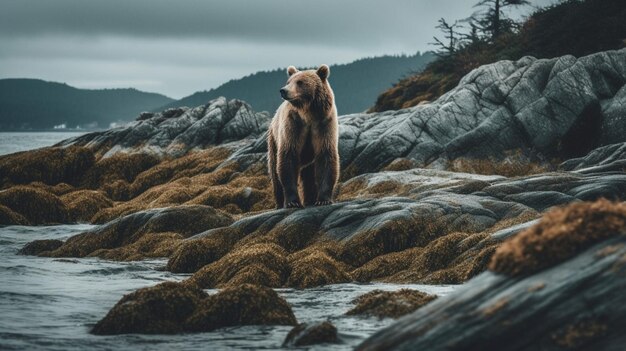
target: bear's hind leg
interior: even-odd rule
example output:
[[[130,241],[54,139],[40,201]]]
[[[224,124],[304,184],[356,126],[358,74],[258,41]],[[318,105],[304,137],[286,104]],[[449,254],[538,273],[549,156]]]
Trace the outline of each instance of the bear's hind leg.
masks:
[[[284,196],[283,189],[278,176],[277,170],[276,153],[277,155],[276,145],[274,139],[270,134],[268,137],[268,169],[270,178],[273,188],[274,196],[277,210],[284,207]]]
[[[319,187],[315,205],[320,206],[332,204],[332,195],[338,178],[339,170],[339,158],[337,152],[332,150],[325,150],[317,156],[315,163],[315,177],[318,181]]]
[[[314,205],[317,199],[317,187],[315,177],[315,172],[314,165],[312,164],[301,170],[300,175],[302,191],[303,194],[304,206],[310,206]]]
[[[299,176],[298,171],[298,154],[294,151],[287,151],[279,152],[277,162],[278,169],[277,171],[280,182],[282,184],[285,200],[284,200],[286,208],[302,208],[298,192],[298,180]]]

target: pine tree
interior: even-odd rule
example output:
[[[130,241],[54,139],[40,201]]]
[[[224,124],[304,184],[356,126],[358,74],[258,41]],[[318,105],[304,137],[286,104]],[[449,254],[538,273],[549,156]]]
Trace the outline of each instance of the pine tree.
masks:
[[[447,23],[447,22],[443,17],[438,21],[439,25],[434,28],[440,29],[444,34],[444,39],[447,43],[442,42],[439,38],[433,36],[434,42],[429,44],[437,46],[440,48],[435,52],[439,57],[448,57],[452,56],[455,52],[458,44],[458,38],[459,34],[456,30],[459,26],[458,21],[456,21],[452,24]]]
[[[478,15],[477,21],[480,25],[482,30],[487,34],[489,34],[492,40],[494,40],[499,37],[502,33],[512,28],[514,24],[512,20],[505,17],[503,10],[508,7],[516,7],[530,4],[529,0],[482,0],[473,7],[483,7],[487,9],[484,12]]]

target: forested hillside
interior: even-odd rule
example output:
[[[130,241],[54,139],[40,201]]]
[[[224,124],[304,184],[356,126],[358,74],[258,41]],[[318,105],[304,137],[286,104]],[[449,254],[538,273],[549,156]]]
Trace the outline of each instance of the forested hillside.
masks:
[[[154,93],[148,93],[132,89],[113,89],[91,90],[74,88],[66,84],[33,79],[0,79],[0,130],[21,130],[48,129],[64,124],[69,128],[108,128],[111,123],[116,122],[131,121],[142,111],[151,110],[173,100],[168,97]]]
[[[434,53],[428,52],[422,54],[418,52],[414,55],[386,56],[361,59],[348,64],[332,65],[330,81],[335,93],[339,114],[362,112],[372,105],[380,91],[388,88],[402,78],[420,71],[435,58]],[[274,111],[282,101],[278,91],[286,82],[286,67],[269,71],[258,72],[239,79],[232,80],[215,89],[199,92],[171,103],[156,110],[172,107],[201,105],[212,99],[222,96],[245,100],[257,111]]]

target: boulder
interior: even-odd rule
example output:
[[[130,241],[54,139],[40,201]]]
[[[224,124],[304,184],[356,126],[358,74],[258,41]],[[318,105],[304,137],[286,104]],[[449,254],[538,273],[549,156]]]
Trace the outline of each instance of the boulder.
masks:
[[[167,282],[151,287],[140,289],[123,297],[108,313],[105,317],[96,323],[91,332],[97,335],[109,335],[134,333],[147,334],[168,334],[181,333],[186,330],[185,322],[199,307],[200,303],[208,297],[202,290],[189,285],[171,282]]]
[[[224,289],[215,295],[211,295],[203,301],[199,308],[187,321],[187,328],[191,331],[210,331],[224,327],[246,325],[296,325],[297,321],[288,303],[273,290],[269,288],[255,285],[244,284]]]
[[[578,203],[562,208],[558,208],[549,212],[536,224],[507,241],[497,249],[489,267],[491,271],[512,275],[529,275],[570,258],[589,246],[613,236],[626,233],[626,203],[613,203],[603,199],[593,203]]]
[[[223,290],[210,296],[192,284],[170,282],[166,282],[155,286],[140,289],[123,297],[93,328],[91,332],[97,335],[109,335],[134,333],[141,334],[174,334],[186,332],[205,332],[224,327],[247,325],[296,325],[297,322],[287,302],[271,289],[250,285],[243,285]]]
[[[82,222],[89,222],[95,215],[97,213],[103,209],[113,207],[113,201],[106,196],[102,191],[88,190],[78,190],[60,196],[60,199],[64,204],[68,211],[68,215],[73,221]]]
[[[419,308],[436,299],[438,297],[415,290],[406,289],[402,289],[397,291],[390,291],[374,290],[356,298],[353,302],[356,306],[345,313],[348,315],[374,316],[380,318],[398,318],[409,313],[413,312]]]
[[[165,110],[159,113],[149,114],[142,114],[138,120],[126,126],[101,132],[94,132],[60,142],[59,146],[75,145],[88,147],[96,154],[108,158],[120,152],[150,154],[160,156],[181,156],[193,149],[201,149],[214,145],[223,144],[257,136],[266,131],[272,116],[266,113],[255,113],[248,104],[239,100],[228,100],[221,97],[211,101],[205,105],[192,108],[185,107]]]
[[[0,223],[1,224],[27,224],[22,221],[25,220],[31,225],[35,225],[59,223],[64,223],[68,222],[69,217],[67,209],[61,200],[55,195],[46,191],[32,187],[26,186],[16,186],[0,192],[0,205],[12,211],[2,211],[5,213],[4,218],[9,223]]]
[[[337,333],[337,329],[330,321],[323,321],[325,322],[311,323],[302,323],[293,328],[288,334],[283,344],[283,347],[297,347],[321,344],[329,344],[338,343],[339,339]]]
[[[41,253],[55,250],[60,247],[64,243],[60,240],[52,239],[44,239],[42,240],[36,240],[27,244],[21,249],[18,252],[19,255],[38,255]]]
[[[24,184],[28,184],[32,182],[39,182],[49,185],[55,185],[63,182],[71,184],[76,184],[79,182],[81,173],[92,166],[95,161],[93,153],[89,148],[77,146],[69,147],[54,147],[46,148],[0,156],[0,185],[4,187],[12,185]]]

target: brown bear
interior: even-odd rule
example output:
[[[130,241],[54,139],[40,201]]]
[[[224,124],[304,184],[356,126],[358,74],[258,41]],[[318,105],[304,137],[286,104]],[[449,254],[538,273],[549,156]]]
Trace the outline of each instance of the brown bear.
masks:
[[[334,95],[328,80],[330,72],[328,65],[322,65],[316,70],[299,71],[291,65],[287,70],[288,76],[287,84],[280,90],[281,97],[285,100],[278,108],[269,128],[268,137],[268,166],[277,208],[291,208],[314,205],[326,205],[332,203],[332,196],[339,174],[338,129],[337,111],[334,101]]]

